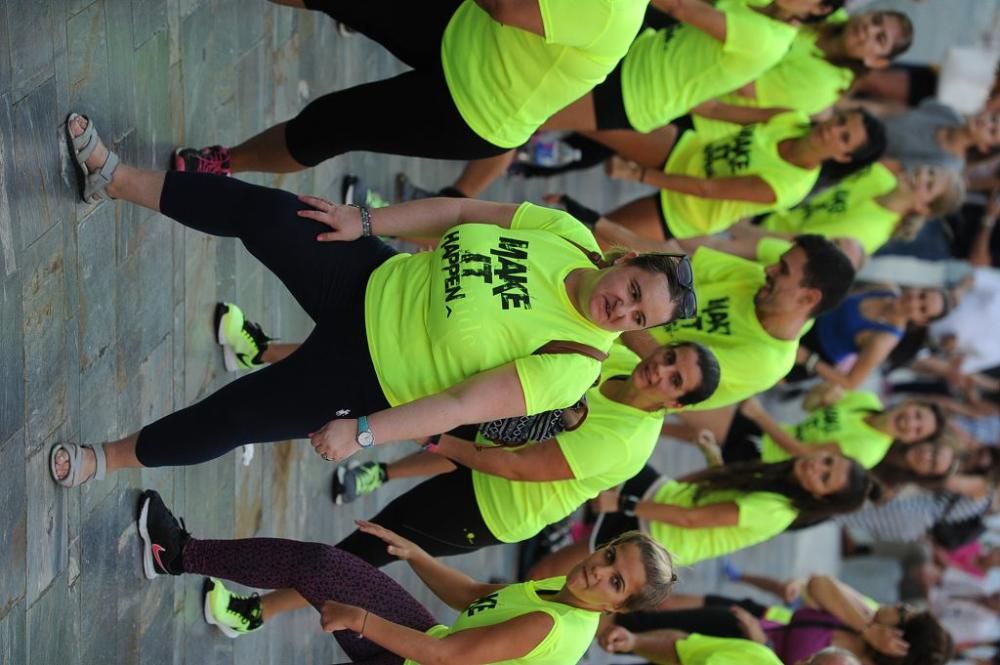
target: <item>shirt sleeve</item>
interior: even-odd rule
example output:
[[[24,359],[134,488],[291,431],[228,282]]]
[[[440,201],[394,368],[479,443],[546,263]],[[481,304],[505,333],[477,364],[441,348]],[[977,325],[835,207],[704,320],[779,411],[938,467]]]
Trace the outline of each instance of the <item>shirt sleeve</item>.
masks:
[[[540,354],[519,358],[514,361],[520,382],[527,410],[527,414],[531,415],[549,410],[568,407],[580,399],[593,384],[600,372],[600,364],[594,359],[578,353],[567,353],[563,354]]]
[[[523,230],[545,230],[572,241],[591,251],[601,252],[593,234],[589,229],[567,212],[560,210],[536,205],[529,203],[524,203],[517,209],[511,224],[511,228]]]
[[[797,512],[791,505],[789,500],[783,496],[770,492],[752,492],[739,496],[734,499],[739,508],[739,521],[737,525],[741,528],[771,534],[776,534],[785,530],[797,518]]]
[[[615,9],[612,3],[607,0],[538,0],[539,7],[543,22],[546,43],[563,45],[581,48],[591,45],[605,34],[613,17]]]

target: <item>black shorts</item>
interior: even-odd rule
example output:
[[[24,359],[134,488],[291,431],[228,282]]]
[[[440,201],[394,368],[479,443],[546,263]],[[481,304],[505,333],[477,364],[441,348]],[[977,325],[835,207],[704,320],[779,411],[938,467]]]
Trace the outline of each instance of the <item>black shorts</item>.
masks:
[[[592,94],[594,106],[596,124],[597,130],[634,129],[628,119],[624,106],[622,86],[622,73],[623,61],[620,61],[614,69],[603,82],[594,87]]]
[[[677,135],[674,142],[674,148],[679,143],[685,132],[694,131],[693,118],[688,114],[674,119],[670,124],[677,128]],[[664,239],[669,240],[675,237],[670,228],[666,214],[663,208],[661,194],[658,192],[653,195],[655,205],[658,212],[664,233]],[[667,163],[670,157],[669,152],[661,166],[661,170],[665,172]]]
[[[761,453],[754,439],[763,433],[758,425],[737,410],[734,416],[728,432],[722,446],[722,454],[724,463],[728,464],[749,461],[758,461],[761,457]]]
[[[590,542],[591,552],[625,532],[639,529],[639,519],[634,516],[627,516],[620,511],[612,513],[603,513],[599,515],[592,532]],[[632,495],[642,498],[662,475],[647,464],[639,473],[624,484],[621,490],[623,495]]]

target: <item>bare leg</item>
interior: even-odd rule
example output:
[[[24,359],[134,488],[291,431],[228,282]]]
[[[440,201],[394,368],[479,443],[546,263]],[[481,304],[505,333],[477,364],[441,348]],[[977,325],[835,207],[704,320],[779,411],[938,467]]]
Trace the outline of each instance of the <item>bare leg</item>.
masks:
[[[550,554],[534,565],[528,573],[528,579],[538,580],[567,574],[573,566],[585,558],[589,552],[589,543],[584,541],[576,543]]]
[[[308,601],[296,591],[292,589],[279,589],[269,592],[261,597],[262,620],[266,622],[278,615],[299,609],[308,608],[312,607]]]
[[[621,225],[640,236],[653,240],[661,241],[666,240],[666,230],[659,216],[659,199],[649,196],[645,196],[629,203],[605,215],[606,218]]]
[[[541,130],[574,130],[579,131],[583,130],[596,131],[597,125],[592,92],[587,94],[564,108],[552,116],[541,126]]]
[[[692,411],[679,414],[682,421],[696,433],[704,428],[711,431],[720,445],[724,445],[725,440],[737,408],[737,404],[704,411]]]
[[[262,362],[270,364],[278,362],[288,356],[299,348],[300,344],[296,343],[270,343],[267,348],[261,355]]]
[[[802,587],[801,580],[794,579],[786,580],[779,580],[774,578],[763,576],[741,574],[738,581],[755,587],[770,593],[781,599],[785,603],[791,602],[797,598],[800,593]]]
[[[497,156],[468,162],[462,173],[453,186],[469,198],[477,198],[497,179],[503,175],[514,159],[515,151],[512,150]]]
[[[432,453],[420,451],[388,464],[386,468],[387,474],[387,480],[394,480],[411,477],[432,476],[450,472],[456,468],[455,464],[446,458]]]
[[[141,464],[135,455],[138,433],[134,433],[125,438],[112,442],[105,443],[103,448],[106,456],[107,470],[109,474],[117,470],[125,468],[142,468]],[[93,451],[85,448],[83,452],[83,458],[82,478],[90,478],[96,471],[96,458]],[[61,479],[66,477],[70,470],[69,459],[64,450],[56,454],[55,466],[57,477]]]
[[[661,169],[668,157],[676,141],[678,133],[676,126],[667,125],[647,133],[641,133],[631,130],[581,130],[579,133],[614,150],[619,156],[637,163],[641,166],[648,169]]]
[[[272,173],[289,173],[301,171],[308,168],[293,159],[288,151],[285,136],[285,128],[287,123],[279,123],[231,149],[230,154],[230,166],[233,173],[250,171]]]
[[[159,202],[165,177],[165,172],[143,170],[120,163],[106,189],[107,194],[113,198],[125,200],[159,212]],[[107,159],[108,151],[102,140],[85,163],[88,171],[93,172],[100,168]],[[85,118],[77,117],[70,124],[70,130],[74,136],[82,135],[88,124]]]

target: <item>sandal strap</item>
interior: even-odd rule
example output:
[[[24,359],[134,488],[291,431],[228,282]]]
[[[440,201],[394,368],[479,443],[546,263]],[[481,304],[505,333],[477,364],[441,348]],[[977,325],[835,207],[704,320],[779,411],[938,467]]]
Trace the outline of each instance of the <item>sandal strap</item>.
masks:
[[[106,477],[107,469],[106,455],[103,449],[103,444],[83,445],[64,443],[58,443],[51,448],[50,455],[50,471],[53,479],[60,485],[67,488],[75,488],[91,480],[102,480]],[[96,462],[95,473],[87,479],[81,479],[85,447],[89,448],[94,452]],[[69,471],[63,479],[58,478],[56,470],[56,454],[61,451],[65,452],[68,457]]]
[[[84,194],[87,201],[91,203],[104,199],[112,199],[106,192],[106,188],[111,182],[115,172],[120,163],[120,160],[116,153],[109,149],[107,158],[102,166],[97,170],[87,174],[86,186]]]
[[[79,116],[87,121],[87,126],[82,134],[78,136],[71,136],[77,160],[83,163],[88,159],[96,148],[98,144],[96,128],[87,116]],[[78,116],[75,115],[70,117],[69,123]]]
[[[105,479],[107,471],[107,460],[105,452],[103,449],[103,444],[92,444],[94,445],[84,446],[86,448],[91,448],[95,455],[96,466],[94,475],[90,479],[100,481]]]

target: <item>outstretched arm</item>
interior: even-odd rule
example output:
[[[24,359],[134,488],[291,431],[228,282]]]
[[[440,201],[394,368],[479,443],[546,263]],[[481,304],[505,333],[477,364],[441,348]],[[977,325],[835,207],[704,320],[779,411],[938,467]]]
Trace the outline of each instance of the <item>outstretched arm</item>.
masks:
[[[675,644],[687,637],[687,633],[670,629],[661,629],[634,633],[621,626],[614,626],[598,636],[598,642],[603,649],[611,653],[632,653],[658,665],[678,665],[679,661]]]
[[[514,363],[510,362],[499,367],[477,374],[439,393],[371,414],[367,419],[376,444],[382,444],[426,437],[469,423],[477,423],[526,414],[527,409],[519,376]],[[316,453],[331,461],[341,461],[360,450],[356,440],[358,423],[357,419],[336,419],[309,436]]]
[[[840,453],[840,446],[835,442],[807,445],[782,428],[780,424],[769,415],[756,397],[752,397],[740,404],[740,412],[760,427],[762,432],[770,437],[783,449],[794,457],[802,456],[820,452],[827,452]]]
[[[691,112],[702,117],[742,125],[747,125],[765,122],[775,116],[788,110],[781,108],[762,108],[733,105],[717,100],[710,100],[695,107]]]
[[[487,474],[518,481],[553,481],[574,479],[574,475],[557,441],[552,439],[525,446],[516,450],[494,447],[482,447],[449,435],[443,435],[437,445],[432,448],[434,452],[471,469]]]
[[[690,508],[650,501],[639,501],[635,504],[634,511],[636,516],[643,519],[671,524],[680,527],[693,529],[732,526],[739,524],[739,506],[734,502],[725,502]],[[594,505],[599,512],[618,512],[621,493],[616,490],[607,490],[600,493],[594,501]]]
[[[439,237],[447,230],[459,224],[470,222],[494,224],[506,228],[510,226],[519,205],[492,202],[466,198],[429,198],[371,210],[370,215],[371,231],[373,235],[394,236],[405,235],[427,237]],[[320,234],[317,239],[323,241],[352,241],[362,236],[361,212],[358,208],[331,203],[321,198],[303,195],[300,199],[315,210],[303,210],[298,213],[300,217],[317,221],[329,226],[331,230]]]

